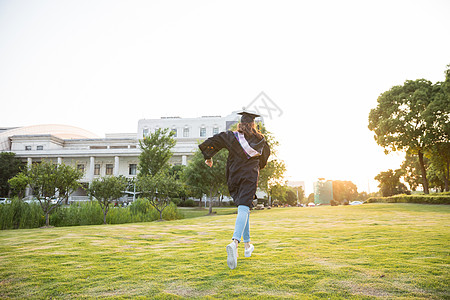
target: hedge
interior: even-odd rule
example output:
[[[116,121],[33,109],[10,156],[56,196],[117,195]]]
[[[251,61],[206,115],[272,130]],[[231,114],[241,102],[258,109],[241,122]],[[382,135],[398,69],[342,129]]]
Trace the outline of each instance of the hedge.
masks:
[[[441,193],[424,195],[425,194],[415,195],[406,195],[402,194],[389,197],[372,197],[367,200],[366,203],[407,203],[430,204],[443,204],[450,205],[450,192],[445,193]]]

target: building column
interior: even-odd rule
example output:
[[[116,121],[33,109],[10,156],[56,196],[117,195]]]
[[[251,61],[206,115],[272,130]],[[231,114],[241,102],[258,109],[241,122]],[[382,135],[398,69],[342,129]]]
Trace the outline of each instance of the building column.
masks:
[[[29,157],[27,159],[27,166],[28,170],[30,170],[32,166],[32,159],[33,158]],[[31,188],[29,187],[30,186],[26,187],[25,191],[25,195],[26,197],[30,196],[31,192]]]
[[[90,158],[89,171],[87,175],[87,178],[90,184],[92,182],[94,178],[95,162],[95,157],[91,156]]]
[[[114,176],[118,176],[119,174],[119,156],[115,156],[114,170],[113,172]]]
[[[60,165],[62,164],[62,159],[63,158],[59,157],[57,159],[57,164]]]
[[[187,157],[188,156],[184,155],[182,157],[182,165],[186,166],[187,164]]]

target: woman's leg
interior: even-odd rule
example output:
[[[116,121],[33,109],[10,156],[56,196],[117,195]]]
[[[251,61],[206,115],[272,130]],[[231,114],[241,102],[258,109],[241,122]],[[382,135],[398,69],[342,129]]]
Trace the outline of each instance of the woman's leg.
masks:
[[[250,210],[248,206],[243,205],[239,205],[238,208],[238,212],[235,225],[235,230],[232,239],[237,241],[240,242],[245,229],[247,229],[248,239],[249,241],[249,221],[248,223],[249,216],[249,212]],[[244,242],[246,237],[244,234]]]
[[[248,215],[247,221],[243,232],[243,240],[246,245],[246,249],[249,245],[250,241],[250,234],[249,223],[249,219],[250,219]]]

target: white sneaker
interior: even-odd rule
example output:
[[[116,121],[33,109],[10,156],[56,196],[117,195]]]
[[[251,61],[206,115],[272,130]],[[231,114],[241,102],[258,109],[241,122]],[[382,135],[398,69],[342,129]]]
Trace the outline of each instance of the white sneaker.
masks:
[[[230,269],[235,269],[237,266],[237,247],[234,241],[233,241],[228,245],[226,247],[227,255],[228,255],[227,259],[227,263]]]
[[[251,257],[252,251],[253,253],[254,247],[252,243],[248,249],[245,249],[244,253],[245,257]]]

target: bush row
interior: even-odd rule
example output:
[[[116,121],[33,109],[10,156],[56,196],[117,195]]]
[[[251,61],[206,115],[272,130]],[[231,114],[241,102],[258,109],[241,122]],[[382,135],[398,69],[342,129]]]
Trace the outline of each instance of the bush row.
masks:
[[[11,204],[4,204],[0,205],[0,229],[8,229],[37,228],[45,225],[45,221],[44,214],[39,203],[26,203],[18,199],[13,199]],[[99,203],[94,201],[75,203],[69,206],[59,206],[50,216],[50,225],[58,227],[65,226],[94,225],[98,225],[103,224],[103,213]],[[159,214],[155,208],[151,206],[147,199],[138,199],[131,205],[127,207],[111,207],[107,215],[107,224],[117,224],[154,221],[159,219]],[[168,220],[180,219],[184,217],[179,211],[173,202],[163,210],[163,219]]]
[[[430,204],[450,204],[450,193],[438,193],[440,194],[418,195],[406,195],[402,194],[389,197],[372,197],[367,200],[367,203],[407,203]]]

